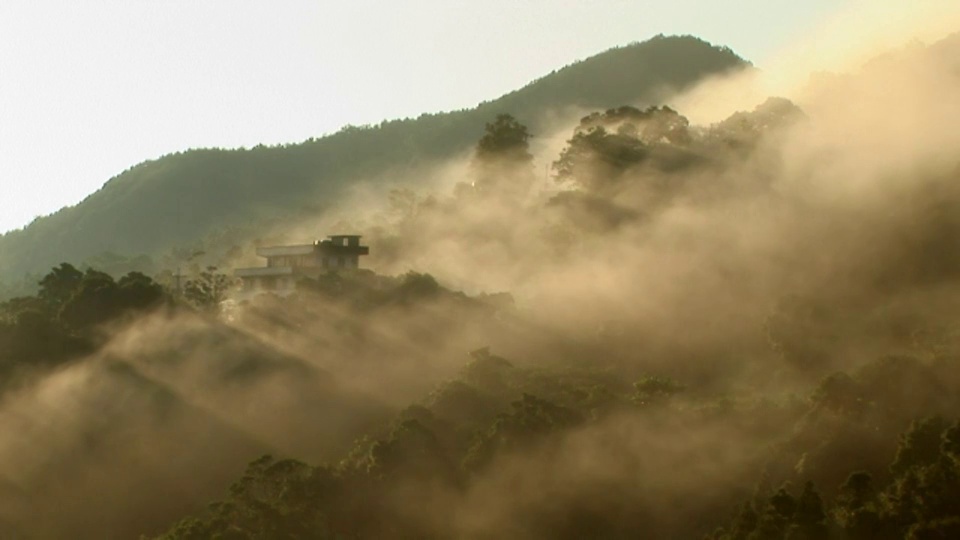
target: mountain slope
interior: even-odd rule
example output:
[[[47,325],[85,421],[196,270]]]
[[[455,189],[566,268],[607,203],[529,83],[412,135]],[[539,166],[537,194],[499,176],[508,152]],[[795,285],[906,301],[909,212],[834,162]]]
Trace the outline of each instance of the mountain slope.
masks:
[[[21,279],[25,273],[38,273],[62,261],[80,262],[107,251],[127,255],[147,254],[154,257],[177,246],[183,247],[199,238],[240,225],[249,226],[273,217],[315,216],[336,201],[336,197],[351,181],[393,168],[408,168],[417,163],[450,157],[474,144],[486,123],[499,113],[508,112],[537,131],[537,121],[547,111],[573,106],[595,109],[653,101],[667,91],[681,89],[707,76],[748,65],[728,49],[716,47],[694,37],[657,37],[648,41],[614,49],[561,69],[495,101],[486,102],[473,109],[384,122],[374,127],[347,127],[335,134],[293,145],[234,150],[202,149],[173,154],[129,168],[77,205],[38,219],[26,227],[0,236],[0,282]]]

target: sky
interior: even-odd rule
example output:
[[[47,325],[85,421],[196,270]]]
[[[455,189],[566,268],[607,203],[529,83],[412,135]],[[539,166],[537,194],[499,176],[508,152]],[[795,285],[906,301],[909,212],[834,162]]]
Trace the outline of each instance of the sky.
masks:
[[[655,0],[489,0],[482,2],[447,0],[340,1],[276,0],[0,0],[0,232],[22,227],[37,217],[78,202],[130,166],[171,153],[199,147],[231,148],[297,142],[337,131],[341,127],[468,107],[495,98],[563,66],[617,46],[663,34],[691,34],[727,47],[762,68],[785,53],[824,55],[809,36],[839,32],[837,20],[859,25],[858,9],[869,3],[882,31],[887,20],[897,24],[896,12],[875,9],[877,5],[917,5],[901,0],[803,0]],[[932,9],[954,2],[916,0]]]

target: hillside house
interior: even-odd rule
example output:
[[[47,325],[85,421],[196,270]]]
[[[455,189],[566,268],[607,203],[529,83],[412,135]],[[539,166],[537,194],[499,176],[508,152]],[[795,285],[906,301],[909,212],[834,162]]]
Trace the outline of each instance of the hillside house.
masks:
[[[235,275],[242,280],[242,296],[251,296],[263,292],[270,292],[281,295],[287,295],[295,290],[297,280],[303,277],[315,278],[330,270],[345,270],[359,268],[359,257],[369,253],[369,247],[360,245],[360,235],[333,235],[312,244],[281,246],[261,247],[256,250],[257,255],[268,259],[265,267],[239,268],[235,270]]]

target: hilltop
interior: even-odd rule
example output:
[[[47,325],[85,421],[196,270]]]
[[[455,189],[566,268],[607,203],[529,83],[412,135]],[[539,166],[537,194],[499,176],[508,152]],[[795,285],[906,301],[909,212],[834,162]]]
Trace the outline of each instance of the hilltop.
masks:
[[[337,196],[358,179],[374,179],[385,171],[398,172],[454,156],[470,147],[483,132],[484,124],[500,113],[510,113],[536,132],[547,112],[573,107],[596,110],[627,104],[645,105],[712,75],[749,65],[727,48],[714,46],[696,37],[661,37],[609,50],[551,73],[516,91],[470,109],[388,121],[375,126],[347,126],[334,134],[294,144],[246,149],[196,149],[175,153],[131,167],[76,205],[39,218],[27,226],[0,236],[0,284],[18,282],[32,286],[40,274],[62,261],[89,262],[116,272],[135,270],[155,272],[169,265],[174,249],[186,249],[202,238],[219,238],[224,249],[247,240],[257,225],[280,219],[315,218],[337,202]]]

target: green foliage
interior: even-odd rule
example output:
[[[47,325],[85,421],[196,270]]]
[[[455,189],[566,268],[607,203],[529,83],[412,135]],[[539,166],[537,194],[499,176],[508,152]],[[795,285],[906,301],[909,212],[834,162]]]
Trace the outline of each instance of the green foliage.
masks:
[[[396,293],[398,299],[402,302],[407,302],[438,297],[442,289],[434,277],[428,274],[422,274],[411,271],[404,275],[398,288]]]
[[[337,488],[339,481],[327,469],[312,467],[293,460],[276,460],[269,456],[264,456],[249,465],[243,477],[230,487],[230,497],[225,501],[211,505],[210,516],[205,519],[185,518],[158,539],[169,540],[186,540],[218,538],[243,540],[304,539],[326,540],[338,537],[330,530],[329,518],[320,511],[320,506]]]
[[[743,504],[728,533],[723,527],[706,538],[713,540],[814,540],[827,538],[828,532],[827,522],[822,500],[812,483],[807,482],[798,498],[794,497],[785,486],[777,490],[772,496],[761,502],[760,511],[751,504]]]
[[[816,490],[812,482],[806,482],[798,499],[793,524],[788,531],[787,538],[795,540],[813,540],[825,538],[828,532],[826,515],[822,498]]]
[[[186,282],[183,293],[188,302],[203,310],[216,310],[227,295],[230,289],[235,286],[234,280],[225,274],[218,272],[216,267],[210,266],[200,273],[198,277]]]
[[[381,309],[391,306],[410,307],[422,305],[426,303],[450,301],[463,304],[478,305],[475,301],[444,287],[430,274],[411,271],[395,277],[379,276],[368,270],[361,270],[345,273],[331,271],[321,275],[314,279],[304,278],[297,284],[300,290],[309,294],[318,294],[325,299],[346,303],[355,308],[367,311]]]
[[[525,393],[520,400],[512,403],[513,412],[500,414],[488,430],[482,433],[464,458],[464,468],[475,471],[490,464],[498,455],[527,448],[532,444],[543,442],[546,435],[568,429],[581,423],[584,419],[576,411],[557,405]]]
[[[191,340],[214,343],[195,356],[175,349],[161,363],[189,367],[191,385],[222,377],[241,398],[261,397],[237,415],[267,415],[268,432],[302,410],[308,422],[276,446],[298,458],[324,460],[337,466],[260,458],[216,503],[171,527],[165,538],[437,538],[460,537],[573,538],[697,538],[732,514],[712,539],[943,538],[956,536],[960,513],[960,376],[950,342],[955,309],[923,292],[903,301],[899,288],[887,296],[932,312],[925,319],[870,298],[890,292],[882,287],[853,299],[830,290],[783,297],[764,322],[751,310],[746,336],[705,352],[680,329],[662,340],[627,320],[580,333],[524,327],[509,297],[471,297],[445,288],[430,274],[411,272],[393,278],[359,271],[327,274],[303,282],[298,295],[257,298],[237,308],[237,328],[218,326],[216,331],[192,330]],[[792,104],[777,99],[707,129],[691,128],[682,115],[666,107],[611,109],[585,117],[557,164],[557,174],[579,188],[552,199],[549,216],[573,219],[572,232],[592,241],[656,211],[657,197],[675,194],[673,168],[696,167],[696,173],[723,172],[723,161],[744,158],[777,130],[798,117]],[[0,376],[17,366],[48,367],[98,349],[103,325],[125,321],[167,301],[163,289],[141,273],[121,277],[62,264],[42,279],[39,295],[11,299],[0,307]],[[347,127],[334,137],[308,143],[315,152],[337,143],[342,145],[309,167],[283,165],[302,148],[249,150],[251,167],[274,151],[290,151],[268,170],[289,172],[296,192],[309,171],[336,183],[359,170],[374,172],[401,154],[412,161],[453,151],[458,113],[372,127]],[[519,120],[483,104],[473,120],[493,119],[475,147],[478,169],[479,190],[451,202],[423,199],[403,189],[391,194],[394,216],[403,225],[445,213],[449,217],[490,193],[505,194],[497,182],[517,172],[496,169],[501,160],[529,166],[528,130]],[[375,421],[365,420],[362,406],[329,399],[336,385],[297,386],[316,373],[295,357],[263,363],[258,356],[275,344],[279,350],[307,351],[310,364],[336,365],[353,384],[371,387]],[[201,309],[218,305],[225,278],[195,262],[199,276],[187,284],[185,296]],[[302,444],[312,433],[343,440],[322,450]],[[949,266],[930,263],[915,275],[950,277]],[[189,396],[205,402],[224,390],[216,386]],[[702,367],[735,356],[734,369]],[[371,149],[396,138],[380,160]],[[181,250],[169,260],[186,261],[196,250]],[[240,393],[263,382],[269,390],[260,394]],[[278,376],[282,366],[297,366],[292,377]],[[272,399],[291,404],[274,415]],[[326,160],[349,155],[330,171]],[[713,196],[714,184],[692,195]],[[109,188],[138,191],[124,181]],[[237,180],[259,183],[259,172]],[[233,348],[246,331],[256,336]],[[266,204],[289,202],[268,194]],[[459,370],[456,359],[473,348]],[[708,182],[724,175],[697,174]],[[415,136],[406,130],[429,125]],[[523,92],[507,97],[521,104]],[[90,436],[90,446],[107,444]],[[873,335],[867,347],[857,339]],[[633,310],[612,312],[611,320]]]
[[[59,365],[91,352],[104,340],[98,330],[101,326],[154,310],[168,300],[163,288],[142,274],[133,271],[117,281],[107,274],[91,269],[81,272],[71,265],[64,262],[53,269],[39,281],[39,291],[35,296],[19,297],[0,303],[0,377],[5,379],[0,385],[0,390],[11,375]]]
[[[944,456],[949,458],[956,462],[960,461],[960,420],[951,426],[943,433],[941,451]]]
[[[59,315],[60,321],[75,329],[84,329],[93,327],[115,319],[126,313],[149,310],[158,306],[165,301],[166,296],[162,288],[146,276],[138,272],[133,272],[123,277],[117,282],[107,274],[91,269],[85,272],[82,280],[72,296],[61,305]]]
[[[75,335],[47,310],[32,308],[26,308],[19,298],[2,305],[6,315],[0,323],[0,375],[4,376],[0,386],[5,385],[12,374],[42,367],[53,366],[90,352],[94,351],[94,341],[91,337]]]
[[[895,458],[890,468],[895,475],[901,475],[914,467],[921,467],[935,463],[941,452],[941,436],[948,427],[947,422],[942,418],[938,416],[915,421],[911,425],[909,430],[900,437],[900,441]]]
[[[545,112],[572,106],[594,109],[650,100],[665,87],[682,89],[708,76],[743,67],[747,64],[728,49],[719,48],[692,37],[659,37],[649,41],[612,50],[559,70],[497,100],[484,103],[473,109],[383,122],[375,126],[347,127],[334,134],[292,145],[232,150],[211,149],[193,150],[169,155],[134,166],[106,183],[101,189],[77,205],[37,219],[26,228],[0,235],[0,281],[6,282],[49,267],[62,260],[85,261],[107,252],[119,257],[146,255],[159,264],[163,254],[189,238],[192,242],[211,237],[210,247],[223,250],[255,239],[266,226],[317,217],[359,178],[387,177],[383,172],[450,158],[471,147],[482,134],[483,123],[509,110],[517,119],[532,120],[545,117]],[[118,272],[153,269],[120,267]],[[103,261],[91,261],[101,269]]]
[[[38,297],[46,302],[50,305],[61,305],[67,301],[75,292],[79,286],[84,276],[84,274],[68,263],[61,263],[60,265],[52,269],[39,283],[40,288]]]
[[[649,405],[662,403],[685,389],[683,385],[673,379],[666,377],[648,375],[633,384],[635,391],[632,400],[639,405]]]
[[[900,446],[890,469],[894,474],[885,489],[876,490],[872,476],[863,470],[851,473],[839,489],[830,509],[826,510],[821,499],[808,481],[799,499],[795,501],[782,489],[771,497],[767,509],[758,520],[738,518],[732,528],[733,534],[718,533],[714,539],[753,538],[827,538],[831,529],[837,531],[832,538],[858,540],[878,540],[902,538],[952,538],[960,521],[960,469],[950,450],[959,423],[950,427],[940,418],[935,417],[915,422],[900,438]]]
[[[550,461],[559,442],[611,417],[591,415],[595,398],[585,397],[591,393],[625,401],[636,398],[682,400],[688,406],[663,408],[631,407],[617,409],[620,416],[649,418],[663,430],[682,429],[692,423],[722,419],[725,428],[770,410],[769,405],[752,408],[730,403],[722,416],[703,416],[704,407],[691,406],[697,395],[667,376],[643,376],[632,387],[605,382],[603,374],[526,369],[483,348],[473,351],[459,378],[440,385],[423,404],[406,407],[382,436],[361,440],[337,469],[291,466],[281,469],[271,485],[282,486],[245,501],[236,486],[226,501],[213,505],[207,518],[182,521],[167,534],[214,534],[218,531],[243,530],[253,539],[281,531],[333,531],[345,537],[444,536],[410,515],[407,506],[397,503],[412,493],[445,493],[444,497],[457,497],[496,477],[512,456]],[[950,533],[960,509],[960,484],[956,449],[960,425],[933,418],[915,422],[900,438],[900,450],[888,452],[890,468],[881,467],[882,483],[877,487],[873,474],[861,471],[838,478],[836,496],[823,499],[812,481],[804,480],[802,490],[758,488],[758,494],[739,508],[734,518],[707,539],[858,539],[931,538]],[[897,420],[879,425],[872,411],[887,415],[889,403],[899,403],[900,393],[876,380],[889,372],[899,373],[907,385],[925,380],[905,374],[926,369],[907,360],[883,358],[850,376],[838,374],[827,378],[812,395],[806,414],[788,415],[764,428],[773,433],[827,428],[818,417],[846,419],[845,429],[863,421],[883,437],[896,438]],[[704,516],[673,509],[690,520],[682,525],[650,525],[642,486],[635,491],[624,489],[632,480],[615,481],[618,496],[594,501],[585,485],[568,500],[553,492],[526,512],[543,512],[544,523],[531,518],[529,530],[554,536],[594,531],[597,535],[617,537],[641,531],[686,531],[678,537],[688,537],[703,526]],[[240,485],[256,485],[269,467],[255,464]],[[848,462],[842,443],[825,446],[826,459],[839,457],[841,466]],[[285,493],[310,493],[299,507],[295,498],[265,497],[265,493]],[[312,492],[308,479],[317,475],[328,480]],[[801,436],[788,444],[817,445],[816,440]],[[560,521],[551,521],[554,511],[566,516]],[[639,515],[617,509],[639,507]],[[549,400],[528,393],[533,390],[550,396]],[[709,506],[708,515],[716,515],[717,509]]]
[[[751,111],[735,113],[728,118],[711,127],[707,135],[708,141],[721,145],[726,148],[748,151],[753,149],[762,139],[766,135],[789,126],[805,117],[802,111],[788,99],[771,97]]]
[[[488,161],[508,161],[525,163],[530,162],[533,158],[529,151],[529,140],[531,136],[526,127],[509,114],[499,114],[493,122],[486,124],[484,135],[478,141],[475,152],[476,159],[483,162]]]
[[[513,366],[507,359],[491,353],[489,347],[484,347],[469,353],[472,359],[463,370],[462,377],[465,382],[494,393],[503,391],[507,385],[507,379]]]
[[[530,153],[528,140],[532,137],[526,127],[509,114],[499,114],[493,122],[486,124],[485,132],[476,145],[473,164],[475,179],[473,185],[475,192],[485,195],[495,194],[516,200],[526,196],[534,180],[532,166],[533,157]]]
[[[905,539],[908,540],[948,540],[960,538],[960,517],[952,517],[914,525],[908,530]]]
[[[421,480],[434,479],[444,482],[456,482],[456,468],[450,461],[435,435],[416,420],[405,420],[395,429],[388,440],[376,442],[370,449],[369,473],[379,478],[396,475],[412,476]]]
[[[863,539],[878,538],[882,533],[883,524],[881,519],[879,504],[873,484],[873,480],[870,474],[862,471],[858,471],[851,474],[840,488],[834,504],[833,516],[846,535],[853,539]]]
[[[667,146],[684,147],[691,143],[687,119],[668,107],[651,107],[645,110],[625,106],[602,113],[594,113],[583,118],[557,161],[552,164],[559,181],[571,180],[588,193],[606,193],[620,184],[625,174],[654,157],[659,159],[658,166],[668,166],[666,160],[672,161],[676,158],[659,151]]]

